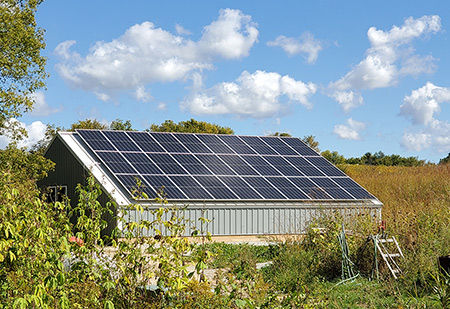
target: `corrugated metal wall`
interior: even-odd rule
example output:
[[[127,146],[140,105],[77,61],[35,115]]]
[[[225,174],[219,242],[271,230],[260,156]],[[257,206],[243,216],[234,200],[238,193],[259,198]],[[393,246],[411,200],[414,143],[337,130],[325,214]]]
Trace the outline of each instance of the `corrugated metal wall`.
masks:
[[[303,232],[314,219],[337,213],[344,218],[350,219],[362,214],[369,214],[374,217],[378,218],[382,207],[375,207],[372,205],[336,203],[332,203],[317,205],[300,203],[296,205],[293,203],[283,204],[275,202],[272,204],[263,204],[259,205],[255,204],[249,205],[208,205],[201,207],[197,205],[190,206],[183,210],[178,211],[178,216],[183,216],[200,230],[201,224],[199,218],[203,216],[211,221],[202,229],[208,231],[214,236],[249,235],[294,234]],[[153,215],[151,209],[147,209],[142,212],[135,210],[128,211],[123,215],[126,222],[138,222],[141,220],[153,221],[157,218]],[[150,236],[154,235],[149,231],[145,231],[143,235]],[[189,236],[192,230],[188,229],[184,235]],[[162,218],[165,220],[170,220],[170,214]]]

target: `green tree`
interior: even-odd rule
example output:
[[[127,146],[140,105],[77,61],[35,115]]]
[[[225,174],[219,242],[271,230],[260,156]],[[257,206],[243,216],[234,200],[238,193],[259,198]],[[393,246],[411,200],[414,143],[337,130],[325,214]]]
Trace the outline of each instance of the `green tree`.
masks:
[[[361,158],[353,157],[349,157],[351,158],[347,158],[345,162],[346,164],[357,165],[362,164],[361,162]]]
[[[198,121],[192,118],[187,121],[183,121],[176,123],[171,120],[167,120],[163,123],[159,125],[153,124],[150,126],[149,131],[154,132],[171,132],[194,133],[200,133],[223,134],[234,134],[234,132],[231,128],[227,127],[223,127],[216,124],[202,121]]]
[[[116,118],[118,119],[112,121],[109,127],[109,129],[114,130],[130,131],[134,131],[134,129],[132,127],[131,121],[129,120],[124,121],[120,119]]]
[[[74,131],[77,129],[92,129],[105,130],[109,129],[109,126],[106,124],[101,123],[96,119],[87,119],[85,120],[80,120],[76,123],[72,124],[70,129],[67,131]]]
[[[346,160],[344,156],[339,154],[336,150],[332,152],[328,150],[321,152],[321,155],[329,161],[334,164],[342,164],[346,163]]]
[[[315,140],[315,136],[311,135],[307,135],[302,138],[303,143],[304,142],[313,149],[317,152],[320,153],[319,146],[319,142]]]
[[[42,2],[42,0],[3,0],[0,5],[0,102],[1,106],[0,111],[0,134],[7,133],[14,129],[14,122],[8,120],[19,117],[25,112],[32,109],[34,102],[30,95],[40,89],[45,88],[45,79],[48,75],[45,71],[46,57],[41,55],[41,50],[45,49],[44,34],[44,30],[38,27],[36,23],[35,16],[38,7]]]
[[[292,135],[288,133],[282,132],[283,133],[277,132],[276,132],[270,136],[286,137],[292,137]]]
[[[439,164],[446,164],[450,163],[450,152],[447,156],[447,157],[440,159]]]

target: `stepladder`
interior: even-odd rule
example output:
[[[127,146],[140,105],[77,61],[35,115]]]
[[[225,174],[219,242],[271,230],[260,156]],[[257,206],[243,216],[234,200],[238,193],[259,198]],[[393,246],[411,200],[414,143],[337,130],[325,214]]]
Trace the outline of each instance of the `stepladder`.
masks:
[[[394,278],[397,279],[402,272],[402,271],[398,264],[400,260],[404,258],[402,251],[395,237],[394,236],[388,237],[384,237],[384,235],[376,235],[379,237],[375,237],[374,241],[378,251],[389,269]]]

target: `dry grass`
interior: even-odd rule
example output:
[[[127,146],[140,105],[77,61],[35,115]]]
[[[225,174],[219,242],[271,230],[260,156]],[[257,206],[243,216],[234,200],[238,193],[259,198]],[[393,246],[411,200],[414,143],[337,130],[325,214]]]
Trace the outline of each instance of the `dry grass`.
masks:
[[[346,166],[345,170],[347,174],[373,194],[384,204],[382,212],[383,220],[386,220],[388,231],[399,239],[403,248],[408,255],[407,264],[414,274],[429,272],[436,267],[437,256],[450,255],[450,164],[448,165],[434,165],[419,167],[354,166]]]

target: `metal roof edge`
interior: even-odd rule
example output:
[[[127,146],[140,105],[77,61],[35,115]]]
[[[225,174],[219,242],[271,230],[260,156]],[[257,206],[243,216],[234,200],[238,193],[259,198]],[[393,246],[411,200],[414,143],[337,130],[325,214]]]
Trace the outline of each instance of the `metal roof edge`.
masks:
[[[114,181],[105,171],[100,163],[95,160],[93,154],[89,151],[88,147],[83,147],[81,140],[76,132],[57,132],[57,135],[69,150],[85,169],[90,171],[102,187],[113,200],[120,206],[132,204],[125,193],[121,191],[119,186]]]
[[[299,201],[281,200],[243,201],[236,200],[230,201],[168,201],[168,204],[161,204],[154,200],[147,200],[141,201],[137,200],[133,200],[133,204],[137,204],[146,207],[154,208],[175,206],[199,209],[218,208],[308,208],[323,209],[346,208],[359,207],[363,206],[367,208],[373,208],[378,209],[382,207],[382,203],[371,203],[373,200],[345,201],[324,201]]]

